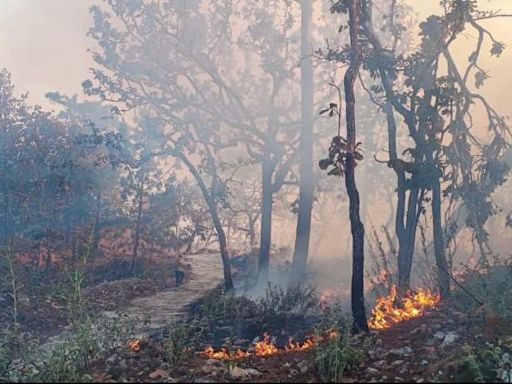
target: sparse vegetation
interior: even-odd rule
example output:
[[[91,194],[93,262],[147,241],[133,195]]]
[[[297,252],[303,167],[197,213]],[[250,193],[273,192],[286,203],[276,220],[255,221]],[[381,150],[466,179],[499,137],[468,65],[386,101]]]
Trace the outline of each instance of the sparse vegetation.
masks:
[[[11,69],[0,69],[0,382],[357,382],[512,381],[512,259],[507,260],[511,227],[512,118],[509,104],[512,37],[505,31],[512,18],[512,0],[447,0],[423,2],[408,0],[65,0],[39,1],[0,0],[2,56]]]
[[[315,349],[315,354],[314,359],[316,368],[324,381],[329,382],[339,383],[343,382],[343,376],[347,371],[355,369],[359,365],[363,358],[363,353],[350,345],[350,334],[345,334],[343,335],[339,335],[331,339],[325,344],[322,345]]]

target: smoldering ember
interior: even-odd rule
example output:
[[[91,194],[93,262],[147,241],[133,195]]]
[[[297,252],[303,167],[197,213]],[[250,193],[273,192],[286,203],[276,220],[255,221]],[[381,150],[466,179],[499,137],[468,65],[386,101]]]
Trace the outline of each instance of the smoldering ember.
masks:
[[[0,0],[0,370],[1,382],[262,382],[499,382],[512,383],[512,115],[510,94],[512,87],[512,0],[496,0]]]

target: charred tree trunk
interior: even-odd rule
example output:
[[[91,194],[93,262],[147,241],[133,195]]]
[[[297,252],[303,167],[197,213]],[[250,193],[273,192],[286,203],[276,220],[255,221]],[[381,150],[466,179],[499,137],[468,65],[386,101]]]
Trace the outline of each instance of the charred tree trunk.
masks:
[[[411,287],[410,279],[412,267],[415,241],[417,228],[418,210],[421,204],[419,200],[420,193],[419,188],[413,187],[409,192],[407,204],[407,211],[405,219],[405,225],[401,234],[401,236],[398,236],[399,241],[398,262],[398,289],[399,297],[403,297]]]
[[[364,301],[364,227],[360,217],[360,201],[355,178],[355,161],[354,154],[356,147],[356,135],[355,102],[354,87],[362,60],[362,51],[359,43],[360,19],[360,5],[359,0],[351,0],[349,7],[349,20],[350,40],[352,55],[350,65],[344,77],[344,84],[346,111],[347,139],[348,148],[345,167],[345,182],[347,191],[349,198],[349,208],[352,237],[353,265],[351,291],[352,312],[355,328],[360,331],[368,331],[368,327]]]
[[[130,273],[134,273],[135,264],[138,253],[140,242],[141,221],[142,217],[143,196],[144,192],[144,175],[142,175],[139,190],[138,196],[137,215],[135,232],[135,236],[133,250],[131,266]]]
[[[273,194],[272,177],[273,171],[271,161],[267,155],[262,164],[262,192],[261,215],[260,254],[259,252],[258,273],[258,281],[263,282],[267,282],[269,275],[270,251],[271,242],[272,220],[272,212]]]
[[[301,85],[302,103],[301,107],[302,115],[302,127],[300,139],[300,184],[298,213],[293,261],[293,267],[295,282],[300,281],[305,271],[309,250],[311,222],[311,215],[313,204],[314,185],[313,176],[313,73],[311,54],[310,56],[311,43],[310,39],[311,31],[312,7],[311,0],[302,0],[302,7],[301,53]]]
[[[211,217],[217,236],[223,265],[224,285],[227,292],[234,289],[231,273],[231,267],[229,261],[229,254],[227,249],[226,236],[220,219],[217,210],[217,205],[214,198],[211,195],[203,179],[195,167],[184,154],[181,153],[176,156],[182,161],[183,161],[196,180],[199,186]]]
[[[441,200],[441,188],[439,179],[437,179],[433,182],[432,189],[432,209],[433,231],[435,257],[437,266],[438,282],[441,299],[447,298],[450,294],[450,279],[445,252],[442,223]]]

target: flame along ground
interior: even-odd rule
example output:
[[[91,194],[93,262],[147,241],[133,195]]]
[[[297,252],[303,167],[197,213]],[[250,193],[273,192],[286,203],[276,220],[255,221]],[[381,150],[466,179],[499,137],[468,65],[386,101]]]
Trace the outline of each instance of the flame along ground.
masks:
[[[222,348],[218,351],[215,351],[211,346],[201,353],[204,357],[221,360],[236,360],[252,356],[264,357],[274,355],[280,353],[303,351],[311,348],[321,342],[331,338],[338,337],[340,333],[335,330],[331,330],[324,335],[318,336],[311,336],[307,338],[301,343],[297,342],[297,343],[290,339],[284,349],[279,348],[272,342],[271,337],[268,333],[263,333],[263,340],[255,343],[253,352],[245,351],[238,349],[235,351],[230,351],[226,348]]]
[[[139,351],[141,347],[140,340],[136,339],[131,339],[133,340],[128,341],[128,348],[133,351],[137,352]]]
[[[369,326],[373,329],[385,329],[400,322],[424,315],[426,309],[435,307],[440,301],[439,295],[435,294],[427,289],[418,289],[413,291],[409,291],[402,301],[401,307],[396,307],[397,290],[396,286],[392,285],[388,296],[378,298],[369,320]],[[286,347],[283,349],[278,348],[272,341],[268,333],[263,333],[263,340],[255,343],[254,350],[250,352],[239,349],[235,351],[230,351],[226,348],[222,348],[216,352],[211,346],[201,353],[208,358],[223,360],[235,360],[245,358],[254,355],[260,357],[268,356],[283,352],[303,351],[311,348],[321,342],[331,338],[341,336],[335,329],[321,336],[311,336],[307,338],[301,343],[297,343],[290,339]],[[321,303],[326,303],[335,296],[335,292],[331,290],[327,290],[321,299]]]
[[[418,289],[413,291],[409,291],[403,299],[401,303],[401,307],[396,307],[397,289],[396,285],[392,285],[388,296],[378,298],[369,320],[369,326],[373,329],[386,329],[397,323],[424,315],[426,309],[435,307],[440,301],[439,295],[435,294],[427,289]]]

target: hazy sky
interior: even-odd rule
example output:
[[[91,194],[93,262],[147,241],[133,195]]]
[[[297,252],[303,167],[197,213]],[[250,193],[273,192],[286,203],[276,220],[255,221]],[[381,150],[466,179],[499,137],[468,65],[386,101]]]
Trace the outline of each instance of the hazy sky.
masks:
[[[30,100],[35,103],[46,104],[44,94],[49,91],[57,90],[67,94],[81,93],[81,82],[88,77],[88,70],[93,64],[87,49],[93,44],[86,34],[91,24],[91,18],[88,11],[89,7],[101,0],[0,0],[0,67],[5,67],[12,72],[15,84],[18,92],[30,92]],[[492,25],[496,38],[505,42],[508,48],[500,59],[492,59],[484,61],[484,65],[490,72],[492,77],[487,84],[487,90],[492,96],[492,100],[503,114],[511,111],[508,99],[500,96],[512,89],[512,18],[505,18],[496,21],[486,22]],[[481,9],[499,9],[512,15],[512,0],[480,0]],[[432,12],[438,6],[439,0],[410,1],[422,15]],[[473,40],[475,34],[466,37]]]

